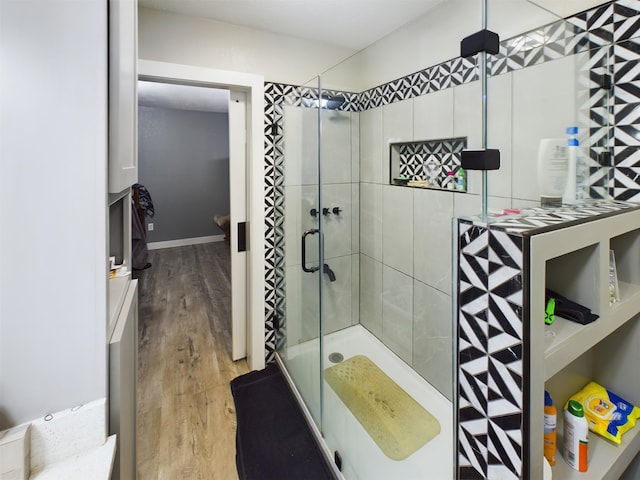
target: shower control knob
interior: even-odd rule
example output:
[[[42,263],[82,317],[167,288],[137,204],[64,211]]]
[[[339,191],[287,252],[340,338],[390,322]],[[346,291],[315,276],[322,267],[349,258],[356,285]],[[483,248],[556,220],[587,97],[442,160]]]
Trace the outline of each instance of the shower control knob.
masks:
[[[338,215],[339,215],[341,211],[342,213],[342,211],[343,210],[338,207],[334,207],[332,210],[333,214]]]
[[[314,217],[316,217],[318,214],[318,210],[314,208],[310,210],[310,215]]]
[[[329,208],[326,208],[326,207],[322,209],[322,212],[324,216],[325,216],[329,215],[330,211],[329,212]]]

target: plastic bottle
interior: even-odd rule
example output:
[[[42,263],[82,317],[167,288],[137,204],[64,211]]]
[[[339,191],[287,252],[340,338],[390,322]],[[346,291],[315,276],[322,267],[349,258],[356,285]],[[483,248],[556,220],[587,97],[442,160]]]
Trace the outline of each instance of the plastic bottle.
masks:
[[[578,126],[567,127],[566,132],[568,136],[567,143],[567,177],[565,189],[563,195],[563,203],[572,204],[576,202],[576,191],[577,169],[577,160],[579,144],[579,140],[575,137],[578,133]]]
[[[454,190],[457,186],[457,182],[454,176],[454,172],[452,171],[447,172],[446,188],[450,190]]]
[[[560,201],[565,191],[567,180],[567,171],[568,153],[567,140],[558,138],[547,138],[540,140],[538,154],[538,180],[540,196],[543,203],[547,202]]]
[[[457,172],[457,190],[462,191],[466,191],[466,171],[461,167],[460,166]]]
[[[582,404],[574,400],[570,399],[564,412],[564,459],[572,468],[580,472],[586,472],[588,468],[588,425]]]
[[[544,456],[552,467],[556,463],[557,441],[557,413],[556,408],[553,404],[550,394],[545,389],[544,410]]]

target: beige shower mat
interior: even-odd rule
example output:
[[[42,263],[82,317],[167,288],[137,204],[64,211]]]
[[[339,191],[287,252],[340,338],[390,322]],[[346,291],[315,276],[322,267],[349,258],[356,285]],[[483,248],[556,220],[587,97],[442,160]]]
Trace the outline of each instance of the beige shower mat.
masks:
[[[386,456],[394,460],[403,460],[420,448],[440,433],[440,423],[426,410],[389,377],[366,356],[358,355],[326,369],[323,374],[327,382],[349,409]]]

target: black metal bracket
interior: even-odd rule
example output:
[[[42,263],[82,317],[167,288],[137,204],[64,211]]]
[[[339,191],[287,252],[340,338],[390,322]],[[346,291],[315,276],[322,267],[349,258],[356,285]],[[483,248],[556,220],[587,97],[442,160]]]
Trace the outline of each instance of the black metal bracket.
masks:
[[[496,33],[485,29],[466,37],[461,41],[460,56],[466,58],[474,55],[480,52],[485,52],[491,54],[495,54],[499,53],[499,46],[500,42],[499,35]]]
[[[497,149],[485,149],[483,150],[463,150],[461,154],[461,166],[466,170],[496,170],[500,168],[500,151]]]

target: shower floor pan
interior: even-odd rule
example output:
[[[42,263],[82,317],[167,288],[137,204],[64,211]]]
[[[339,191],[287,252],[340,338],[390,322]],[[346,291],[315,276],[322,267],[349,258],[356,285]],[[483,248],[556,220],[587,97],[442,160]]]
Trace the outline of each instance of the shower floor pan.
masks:
[[[445,480],[454,478],[453,428],[452,403],[362,326],[357,325],[325,336],[324,349],[324,368],[334,365],[328,358],[333,353],[341,353],[345,360],[356,355],[365,355],[371,360],[440,422],[441,433],[403,461],[395,461],[386,456],[328,384],[324,382],[323,440],[329,452],[338,451],[342,460],[342,474],[346,480],[387,480],[391,478],[400,478],[404,480],[421,480],[428,478]],[[286,365],[295,378],[307,383],[297,387],[304,392],[307,399],[319,399],[318,386],[317,360],[318,340],[312,340],[288,349]],[[310,409],[317,411],[317,404]]]

